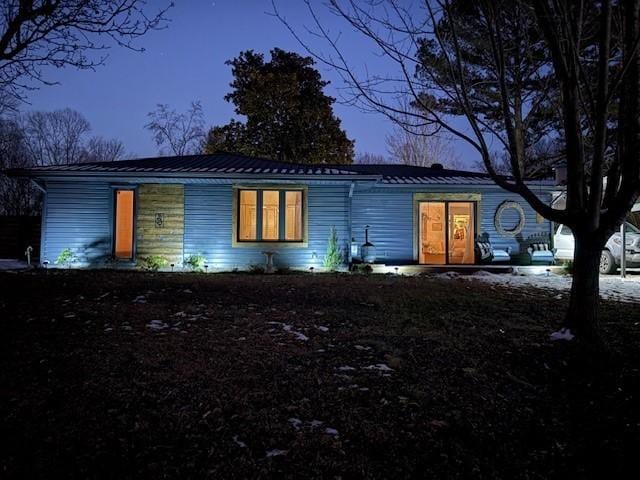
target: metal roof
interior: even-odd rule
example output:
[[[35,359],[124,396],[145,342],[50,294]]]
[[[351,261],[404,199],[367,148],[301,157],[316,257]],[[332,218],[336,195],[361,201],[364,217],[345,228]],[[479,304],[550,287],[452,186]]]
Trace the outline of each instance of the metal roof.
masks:
[[[382,183],[391,184],[465,184],[494,183],[489,175],[482,173],[448,169],[397,164],[354,164],[341,167],[361,174],[374,175],[380,175],[382,178]]]
[[[357,175],[355,171],[343,170],[337,165],[316,165],[288,163],[236,154],[219,153],[221,154],[158,157],[126,160],[110,162],[96,162],[46,166],[30,168],[29,171],[34,173],[43,172],[85,172],[89,173],[100,172],[179,173],[225,173],[258,174],[311,175]]]
[[[55,165],[5,171],[8,175],[37,177],[45,174],[68,175],[99,174],[152,176],[157,173],[166,176],[223,177],[247,176],[271,178],[293,176],[293,177],[336,176],[347,177],[351,179],[376,180],[383,184],[419,185],[424,184],[495,184],[490,176],[484,173],[428,167],[394,164],[359,164],[343,165],[290,163],[261,158],[228,153],[146,158],[106,162],[81,163],[65,165]],[[554,183],[543,181],[532,183],[545,184]]]

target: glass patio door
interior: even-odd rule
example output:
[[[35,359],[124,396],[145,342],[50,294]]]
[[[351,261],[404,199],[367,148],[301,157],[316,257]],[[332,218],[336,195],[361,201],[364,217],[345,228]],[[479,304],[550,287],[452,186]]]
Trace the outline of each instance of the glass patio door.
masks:
[[[474,204],[470,202],[450,202],[448,205],[448,264],[474,264],[474,240],[475,236],[474,219]]]
[[[431,265],[460,264],[471,264],[475,263],[474,252],[475,224],[475,202],[443,201],[429,201],[419,203],[419,263]]]
[[[422,202],[420,205],[420,230],[419,253],[419,262],[425,264],[442,265],[446,264],[446,206],[445,202]]]

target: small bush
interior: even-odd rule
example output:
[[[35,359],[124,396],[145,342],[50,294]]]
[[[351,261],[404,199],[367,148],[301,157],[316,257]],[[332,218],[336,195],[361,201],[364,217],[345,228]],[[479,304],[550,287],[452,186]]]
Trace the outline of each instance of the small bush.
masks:
[[[184,263],[187,266],[193,271],[201,272],[204,271],[204,267],[206,259],[202,254],[198,254],[196,255],[192,255],[187,258]]]
[[[326,270],[330,271],[334,271],[343,264],[343,254],[338,244],[338,239],[337,232],[335,227],[331,227],[327,247],[327,252],[323,260],[323,266]]]
[[[69,248],[64,248],[60,253],[55,261],[55,264],[68,266],[68,267],[75,261],[75,257],[71,249]]]
[[[152,255],[146,257],[142,259],[144,268],[152,271],[156,271],[167,266],[169,262],[166,258],[160,255]]]
[[[255,264],[251,264],[250,266],[249,264],[248,272],[252,274],[261,274],[265,273],[265,268],[263,265]]]
[[[573,260],[566,260],[562,262],[563,271],[567,274],[572,274],[573,272]]]
[[[364,274],[370,274],[374,271],[373,270],[372,266],[368,264],[357,264],[353,266],[353,271],[357,273]]]

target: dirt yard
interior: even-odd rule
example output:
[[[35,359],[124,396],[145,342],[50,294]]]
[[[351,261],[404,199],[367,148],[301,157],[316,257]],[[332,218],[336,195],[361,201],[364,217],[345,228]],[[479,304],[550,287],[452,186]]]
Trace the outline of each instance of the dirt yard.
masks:
[[[574,344],[548,342],[548,334],[556,329],[566,304],[566,295],[459,279],[383,276],[180,274],[57,271],[47,273],[0,273],[0,478],[409,478],[618,478],[637,461],[640,444],[640,304],[605,301],[601,317],[611,352],[601,356],[587,354]]]

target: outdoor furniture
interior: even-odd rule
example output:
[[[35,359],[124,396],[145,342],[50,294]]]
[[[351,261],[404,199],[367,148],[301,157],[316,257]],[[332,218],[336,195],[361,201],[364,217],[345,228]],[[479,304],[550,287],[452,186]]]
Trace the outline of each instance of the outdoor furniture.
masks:
[[[511,251],[510,247],[503,249],[494,249],[491,243],[486,240],[476,240],[476,261],[479,263],[499,263],[512,261],[510,253]]]
[[[530,265],[551,265],[555,263],[555,249],[551,249],[549,243],[545,242],[532,242],[527,249],[527,253],[529,257]]]

